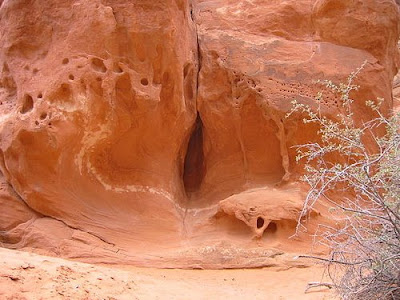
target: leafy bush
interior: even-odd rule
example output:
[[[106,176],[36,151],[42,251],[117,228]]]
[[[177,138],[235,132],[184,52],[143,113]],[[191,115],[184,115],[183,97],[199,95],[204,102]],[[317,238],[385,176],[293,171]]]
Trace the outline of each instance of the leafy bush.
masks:
[[[321,225],[317,233],[318,241],[331,249],[330,257],[326,258],[318,258],[326,263],[327,271],[339,295],[344,299],[362,299],[366,300],[387,299],[400,299],[400,122],[400,115],[393,113],[389,115],[383,114],[380,109],[383,100],[367,101],[366,104],[376,116],[372,120],[363,123],[355,120],[353,113],[354,101],[350,96],[351,92],[360,88],[352,82],[362,70],[363,66],[348,76],[347,83],[335,84],[330,81],[320,81],[327,89],[332,91],[341,99],[343,114],[334,119],[321,115],[321,106],[324,95],[320,92],[316,98],[318,108],[314,109],[307,105],[294,101],[292,113],[300,113],[306,116],[303,122],[318,125],[320,141],[298,146],[297,160],[305,161],[305,174],[302,179],[310,186],[297,227],[297,231],[304,229],[301,221],[318,201],[326,201],[331,204],[331,210],[336,213],[338,226]]]

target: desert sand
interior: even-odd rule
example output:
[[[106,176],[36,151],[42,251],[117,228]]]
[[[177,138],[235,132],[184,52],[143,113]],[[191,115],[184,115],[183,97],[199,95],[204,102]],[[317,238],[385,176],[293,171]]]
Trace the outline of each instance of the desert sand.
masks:
[[[109,300],[153,299],[233,299],[308,300],[334,299],[333,294],[328,288],[317,288],[304,293],[308,282],[322,279],[323,270],[319,267],[295,268],[286,269],[282,268],[241,269],[225,270],[185,270],[142,268],[119,266],[101,266],[72,261],[25,252],[9,250],[0,247],[0,299],[33,299],[105,299]]]

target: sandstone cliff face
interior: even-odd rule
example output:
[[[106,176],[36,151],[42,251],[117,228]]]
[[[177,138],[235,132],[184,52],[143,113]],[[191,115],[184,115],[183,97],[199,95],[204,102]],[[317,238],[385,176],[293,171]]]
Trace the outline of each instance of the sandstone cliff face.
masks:
[[[313,81],[320,79],[342,81],[366,60],[367,64],[358,79],[362,87],[357,95],[356,119],[368,119],[363,100],[384,96],[386,110],[392,106],[392,80],[398,66],[399,11],[394,1],[329,0],[273,1],[200,0],[136,1],[43,1],[11,0],[0,2],[0,129],[1,171],[4,176],[0,205],[0,242],[9,247],[35,247],[60,255],[96,261],[128,262],[145,265],[176,267],[227,267],[268,265],[278,251],[306,247],[308,240],[289,240],[302,202],[301,188],[297,182],[301,167],[295,164],[293,146],[316,138],[315,130],[304,125],[300,116],[289,119],[284,118],[294,98],[312,105],[318,88]],[[335,96],[328,94],[323,109],[326,114],[333,116],[340,112],[340,104]],[[327,216],[323,209],[313,215],[315,224]]]

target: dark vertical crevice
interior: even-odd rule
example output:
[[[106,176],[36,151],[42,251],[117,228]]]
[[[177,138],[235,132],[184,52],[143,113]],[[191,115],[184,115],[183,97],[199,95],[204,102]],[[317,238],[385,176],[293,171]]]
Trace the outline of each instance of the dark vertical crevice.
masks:
[[[197,114],[197,118],[189,141],[188,146],[185,157],[184,165],[183,180],[186,194],[189,198],[195,192],[199,190],[204,176],[205,167],[204,163],[203,140],[203,126],[202,121],[199,114]]]
[[[196,55],[197,61],[197,68],[194,69],[198,72],[193,74],[196,82],[193,95],[196,105],[197,117],[194,125],[192,131],[187,148],[184,163],[183,180],[186,196],[187,194],[188,199],[192,198],[193,194],[200,189],[204,177],[205,169],[205,165],[203,147],[203,125],[198,108],[197,102],[198,98],[198,94],[199,80],[202,61],[198,31],[196,20],[196,11],[191,1],[189,5],[190,18],[193,23],[196,35],[197,51]],[[186,72],[186,76],[190,73]]]
[[[196,29],[197,47],[197,55],[198,65],[197,70],[196,87],[196,100],[198,96],[198,90],[200,77],[200,73],[202,65],[202,57],[200,47],[199,39],[197,31],[197,29]]]

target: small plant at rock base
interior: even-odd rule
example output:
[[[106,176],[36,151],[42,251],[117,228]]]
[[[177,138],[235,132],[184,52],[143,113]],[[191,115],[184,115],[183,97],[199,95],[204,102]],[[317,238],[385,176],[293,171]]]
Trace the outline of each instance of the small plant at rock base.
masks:
[[[350,92],[360,87],[352,83],[363,66],[348,77],[347,83],[337,85],[329,81],[320,81],[324,86],[335,93],[341,99],[343,114],[331,119],[321,114],[321,103],[324,95],[320,92],[316,98],[317,108],[313,110],[310,106],[293,101],[293,109],[287,116],[297,113],[305,115],[304,122],[318,125],[320,141],[298,146],[297,160],[305,162],[305,174],[302,179],[310,186],[297,227],[297,232],[306,229],[300,219],[306,217],[318,200],[330,203],[337,219],[337,225],[320,225],[316,234],[318,242],[329,247],[331,252],[328,258],[316,258],[326,263],[327,271],[336,290],[343,299],[360,299],[369,300],[400,299],[400,119],[400,115],[392,113],[389,117],[381,112],[382,98],[375,101],[367,101],[366,104],[376,116],[368,122],[355,121],[352,109],[355,101],[350,97]]]

